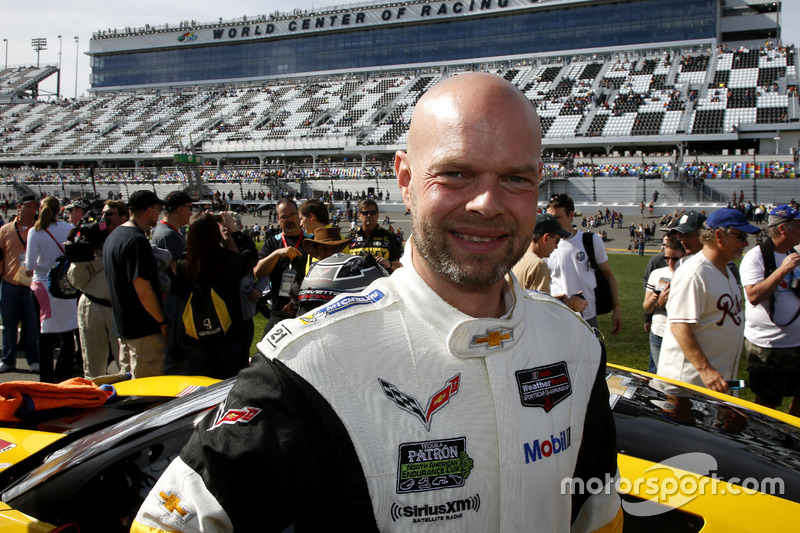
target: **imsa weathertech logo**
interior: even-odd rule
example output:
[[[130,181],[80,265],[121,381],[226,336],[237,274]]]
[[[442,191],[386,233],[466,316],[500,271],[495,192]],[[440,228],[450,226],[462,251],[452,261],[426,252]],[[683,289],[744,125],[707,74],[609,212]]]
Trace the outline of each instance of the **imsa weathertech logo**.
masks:
[[[403,444],[399,447],[398,483],[397,492],[402,493],[418,492],[458,487],[463,486],[474,465],[473,461],[466,452],[466,439],[462,437],[451,439]]]
[[[405,518],[410,518],[413,523],[420,523],[453,520],[462,518],[464,512],[471,511],[478,512],[480,507],[480,497],[477,493],[475,496],[460,500],[454,500],[435,505],[413,505],[403,506],[396,504],[392,504],[391,513],[392,520],[396,522]]]
[[[517,379],[522,405],[529,407],[542,407],[547,413],[556,405],[571,395],[571,385],[566,362],[560,362],[553,364],[519,371],[515,374]]]

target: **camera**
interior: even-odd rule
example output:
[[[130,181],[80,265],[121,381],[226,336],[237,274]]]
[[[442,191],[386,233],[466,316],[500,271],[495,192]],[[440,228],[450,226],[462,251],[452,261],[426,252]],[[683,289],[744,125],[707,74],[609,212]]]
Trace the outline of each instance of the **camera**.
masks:
[[[108,219],[103,216],[101,208],[93,207],[81,220],[80,224],[71,230],[68,237],[68,241],[64,247],[66,258],[72,262],[83,262],[92,261],[95,256],[95,250],[100,249],[109,233],[108,229],[109,225]]]

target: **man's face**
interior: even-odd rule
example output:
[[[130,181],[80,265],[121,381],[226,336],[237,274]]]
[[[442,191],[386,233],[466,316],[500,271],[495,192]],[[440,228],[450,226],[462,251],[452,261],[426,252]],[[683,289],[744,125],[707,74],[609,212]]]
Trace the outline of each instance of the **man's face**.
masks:
[[[189,202],[175,209],[174,212],[177,216],[177,221],[179,226],[183,226],[188,225],[191,219],[193,210],[193,204]]]
[[[536,254],[540,259],[548,258],[558,246],[561,238],[560,236],[554,233],[543,234],[540,239],[536,250]]]
[[[38,210],[38,202],[27,202],[18,206],[20,220],[24,225],[28,225],[32,224]]]
[[[84,214],[83,210],[79,207],[72,207],[68,212],[68,219],[71,224],[75,225],[79,224],[80,220],[83,218]]]
[[[278,222],[283,233],[290,236],[299,235],[301,231],[299,218],[297,209],[293,204],[287,203],[283,203],[278,206],[276,211],[277,211]]]
[[[159,204],[154,204],[145,211],[146,215],[145,219],[148,224],[148,227],[152,228],[157,224],[161,214],[163,207]]]
[[[547,212],[555,217],[558,221],[562,229],[571,233],[573,229],[573,224],[574,212],[567,213],[566,208],[560,207],[557,208],[553,207],[548,207]]]
[[[359,218],[361,222],[362,228],[366,233],[370,233],[378,226],[378,211],[377,206],[373,206],[368,204],[363,206],[359,214]]]
[[[720,241],[723,252],[729,261],[733,260],[741,256],[748,243],[748,234],[736,229],[730,228],[726,230],[718,230],[717,234],[720,235]]]
[[[428,283],[443,281],[463,287],[488,287],[498,283],[525,252],[532,238],[535,223],[541,162],[539,129],[531,108],[516,99],[507,100],[508,93],[486,95],[482,98],[473,98],[474,93],[464,91],[457,97],[429,97],[430,104],[421,112],[418,104],[409,136],[409,151],[396,153],[395,169],[406,206],[411,210],[413,245],[422,260],[413,262]]]
[[[800,220],[793,220],[788,222],[782,223],[784,227],[783,232],[789,246],[794,247],[800,244]]]
[[[107,227],[109,233],[118,227],[126,221],[127,221],[127,217],[123,217],[116,208],[110,207],[107,204],[103,209],[102,214],[103,218],[108,219],[108,229]]]
[[[695,230],[687,233],[682,233],[678,232],[678,236],[681,243],[686,251],[687,254],[690,255],[694,254],[701,250],[703,246],[699,238],[699,230]]]

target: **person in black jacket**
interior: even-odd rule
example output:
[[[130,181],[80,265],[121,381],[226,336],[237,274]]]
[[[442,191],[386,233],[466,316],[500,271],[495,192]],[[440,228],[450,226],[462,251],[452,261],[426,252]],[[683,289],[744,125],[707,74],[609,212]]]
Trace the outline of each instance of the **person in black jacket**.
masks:
[[[244,326],[240,293],[240,280],[252,269],[252,251],[239,252],[230,229],[236,224],[228,220],[229,214],[200,213],[193,218],[188,228],[186,257],[177,261],[177,275],[172,288],[185,302],[183,317],[184,332],[181,339],[181,345],[187,357],[190,373],[223,379],[236,375],[242,366],[239,354],[243,340]]]

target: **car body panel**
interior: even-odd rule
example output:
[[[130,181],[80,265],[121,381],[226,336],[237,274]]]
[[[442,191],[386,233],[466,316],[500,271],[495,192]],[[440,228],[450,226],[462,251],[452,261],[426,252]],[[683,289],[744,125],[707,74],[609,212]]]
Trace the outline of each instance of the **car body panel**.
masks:
[[[13,509],[4,503],[0,502],[0,529],[5,533],[46,533],[55,529],[55,526],[38,520],[23,513]]]
[[[199,376],[159,376],[157,377],[142,378],[118,382],[114,384],[117,394],[123,396],[172,396],[177,397],[185,395],[198,387],[205,387],[221,381],[217,379]]]
[[[10,429],[0,428],[0,470],[4,469],[21,461],[64,437],[64,435],[31,430],[19,429]]]
[[[626,486],[620,484],[620,492],[638,496],[644,500],[655,501],[671,508],[679,508],[683,511],[700,516],[705,523],[700,531],[704,533],[728,533],[734,531],[796,531],[797,525],[789,522],[788,517],[800,517],[800,504],[782,498],[674,467],[662,468],[651,462],[622,454],[618,454],[618,463],[621,478],[631,480],[630,491],[625,491]],[[658,494],[646,491],[646,484],[658,486]],[[636,480],[647,480],[637,487]],[[658,515],[654,515],[654,520],[658,520]]]

